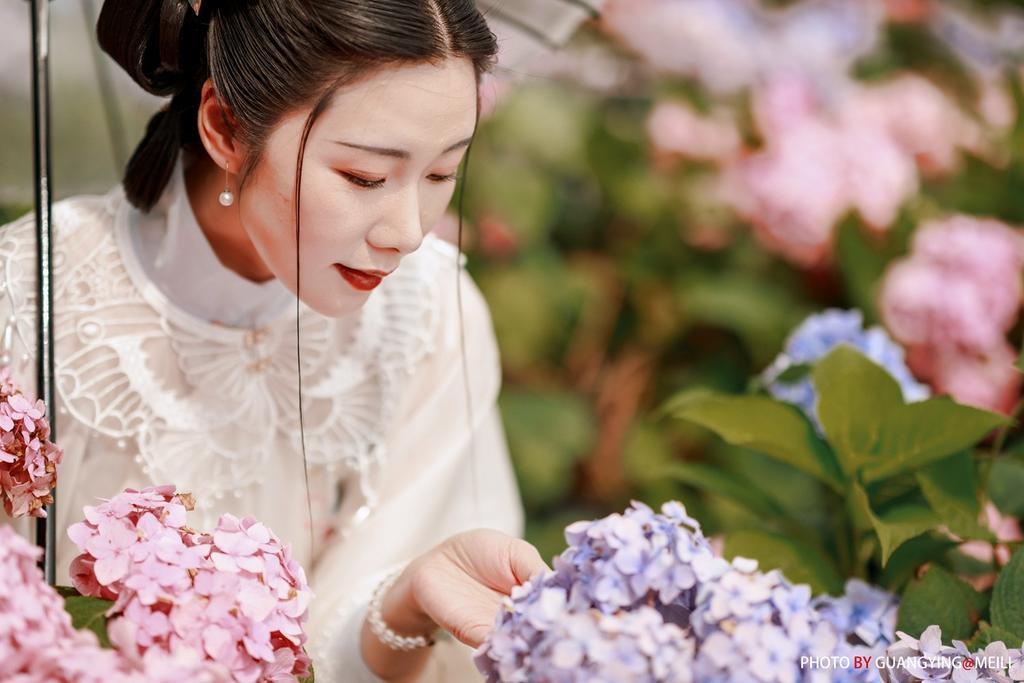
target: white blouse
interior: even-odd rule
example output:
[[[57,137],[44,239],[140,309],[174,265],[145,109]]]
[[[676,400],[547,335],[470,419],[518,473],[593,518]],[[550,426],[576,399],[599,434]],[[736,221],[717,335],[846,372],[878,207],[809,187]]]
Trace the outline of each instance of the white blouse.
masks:
[[[487,306],[452,245],[432,236],[371,294],[363,309],[340,319],[327,318],[303,306],[298,321],[302,368],[303,421],[313,526],[309,528],[298,410],[295,297],[276,281],[256,285],[221,265],[191,212],[180,162],[159,204],[146,215],[130,206],[119,185],[104,196],[76,196],[53,205],[57,442],[66,450],[57,485],[58,583],[69,584],[67,568],[78,551],[63,532],[82,516],[82,507],[126,488],[169,483],[197,497],[190,526],[211,529],[220,514],[253,515],[270,526],[307,570],[315,596],[307,631],[318,682],[379,681],[363,664],[359,647],[361,623],[372,590],[384,575],[458,531],[489,526],[517,536],[522,532],[522,512],[496,402],[501,378],[497,348]],[[0,341],[11,348],[15,377],[30,394],[35,390],[35,260],[33,216],[28,215],[0,229]],[[448,638],[435,646],[422,681],[478,681],[468,648]],[[457,279],[461,284],[467,377],[463,373]]]

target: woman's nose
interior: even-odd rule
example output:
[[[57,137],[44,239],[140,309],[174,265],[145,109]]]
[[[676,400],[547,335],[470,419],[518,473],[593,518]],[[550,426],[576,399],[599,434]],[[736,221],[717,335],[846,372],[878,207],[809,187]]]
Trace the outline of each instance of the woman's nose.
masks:
[[[394,206],[382,220],[378,222],[368,235],[367,240],[370,245],[378,249],[396,251],[403,256],[416,251],[421,244],[424,237],[423,223],[421,219],[419,203],[415,196],[396,201]]]

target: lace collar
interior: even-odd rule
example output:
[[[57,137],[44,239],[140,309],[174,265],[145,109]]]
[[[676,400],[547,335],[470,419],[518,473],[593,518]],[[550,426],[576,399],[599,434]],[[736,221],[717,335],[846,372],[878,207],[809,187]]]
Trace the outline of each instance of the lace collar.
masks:
[[[188,314],[204,321],[237,328],[253,328],[262,327],[279,318],[295,305],[295,296],[277,279],[255,284],[222,264],[203,233],[193,212],[185,186],[183,159],[179,157],[169,183],[159,202],[149,214],[141,216],[137,226],[131,232],[132,251],[146,277],[170,304]]]

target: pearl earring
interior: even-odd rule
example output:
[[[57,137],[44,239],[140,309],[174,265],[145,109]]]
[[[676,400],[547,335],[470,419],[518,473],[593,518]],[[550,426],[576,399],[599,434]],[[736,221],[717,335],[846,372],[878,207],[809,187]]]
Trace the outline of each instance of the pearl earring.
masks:
[[[220,194],[218,199],[220,204],[225,207],[231,206],[234,201],[234,196],[228,185],[228,163],[225,166],[225,185],[224,189]]]

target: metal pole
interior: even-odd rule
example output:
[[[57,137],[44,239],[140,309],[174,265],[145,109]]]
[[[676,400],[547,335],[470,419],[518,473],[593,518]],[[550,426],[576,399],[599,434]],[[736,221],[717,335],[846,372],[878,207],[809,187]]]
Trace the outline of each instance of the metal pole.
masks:
[[[37,396],[45,402],[47,409],[47,418],[51,428],[50,440],[57,441],[57,429],[54,406],[53,311],[51,197],[50,103],[49,98],[49,0],[31,0],[33,61],[32,66],[34,167],[35,171],[35,208],[37,247]],[[36,521],[36,543],[45,550],[41,563],[47,583],[55,585],[56,539],[56,490],[53,490],[54,502],[46,507],[47,517]]]

